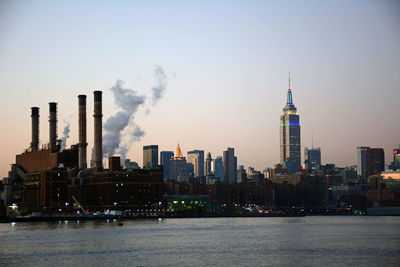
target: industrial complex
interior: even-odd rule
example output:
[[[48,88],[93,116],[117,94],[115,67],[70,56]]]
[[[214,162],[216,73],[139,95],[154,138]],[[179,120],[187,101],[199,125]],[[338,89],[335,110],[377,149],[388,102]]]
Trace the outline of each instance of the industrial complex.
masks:
[[[49,143],[39,147],[39,120],[40,116],[38,107],[31,107],[32,130],[31,146],[22,153],[17,155],[8,177],[4,179],[2,186],[2,213],[30,214],[53,214],[71,212],[89,213],[94,211],[115,210],[123,210],[133,212],[154,210],[154,212],[161,212],[161,206],[163,202],[163,171],[161,166],[145,169],[123,169],[119,157],[109,157],[109,169],[103,168],[102,137],[102,91],[94,91],[94,138],[93,167],[88,169],[87,158],[87,128],[86,95],[78,95],[79,127],[79,143],[74,145],[67,149],[61,149],[61,140],[57,140],[57,103],[49,102]]]

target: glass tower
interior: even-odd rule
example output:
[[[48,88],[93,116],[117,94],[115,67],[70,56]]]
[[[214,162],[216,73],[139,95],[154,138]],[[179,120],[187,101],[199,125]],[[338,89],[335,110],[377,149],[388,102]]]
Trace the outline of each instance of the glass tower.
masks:
[[[287,102],[283,110],[280,120],[280,164],[289,163],[295,170],[301,168],[301,154],[300,133],[300,129],[299,116],[297,113],[297,109],[293,103],[292,92],[290,88],[290,75],[289,78],[289,87],[287,95]]]

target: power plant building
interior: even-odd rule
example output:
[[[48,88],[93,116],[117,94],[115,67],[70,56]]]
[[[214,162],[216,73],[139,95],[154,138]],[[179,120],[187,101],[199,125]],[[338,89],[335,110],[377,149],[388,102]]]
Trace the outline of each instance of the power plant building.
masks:
[[[57,140],[57,103],[53,102],[49,103],[49,143],[39,146],[39,107],[31,107],[32,132],[30,146],[22,153],[16,156],[15,164],[13,164],[2,193],[2,205],[16,204],[22,213],[38,212],[56,213],[67,208],[66,202],[72,205],[74,201],[72,196],[79,200],[83,207],[89,211],[93,211],[109,209],[130,210],[136,209],[145,210],[149,207],[159,208],[163,200],[163,169],[157,166],[158,156],[153,159],[155,168],[145,170],[141,169],[122,169],[119,157],[109,157],[109,169],[103,169],[102,136],[102,91],[94,91],[94,145],[93,154],[94,168],[87,169],[86,108],[86,95],[78,95],[78,110],[79,114],[78,129],[79,143],[72,145],[70,149],[61,150],[61,140]]]

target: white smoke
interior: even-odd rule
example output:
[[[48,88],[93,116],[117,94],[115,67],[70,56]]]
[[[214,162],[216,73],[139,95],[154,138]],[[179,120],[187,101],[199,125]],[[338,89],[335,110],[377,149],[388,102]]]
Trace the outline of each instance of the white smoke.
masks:
[[[133,89],[123,88],[124,81],[117,80],[114,86],[110,90],[112,91],[115,103],[120,110],[114,115],[109,118],[104,125],[105,133],[103,137],[103,151],[105,155],[112,156],[117,153],[120,153],[122,162],[124,162],[127,153],[132,143],[139,141],[146,133],[135,122],[135,114],[142,105],[143,107],[146,101],[146,96],[140,94]],[[163,97],[167,84],[167,78],[161,66],[156,65],[154,71],[156,80],[155,84],[152,88],[152,99],[153,107]],[[126,142],[121,142],[123,138]]]
[[[113,156],[117,151],[126,154],[127,148],[122,148],[121,150],[120,144],[121,146],[122,133],[128,125],[131,120],[134,120],[134,115],[137,111],[139,107],[145,103],[146,97],[142,95],[138,95],[138,93],[131,89],[123,88],[123,82],[119,79],[111,89],[112,90],[115,102],[121,110],[114,115],[109,118],[104,125],[105,133],[103,137],[103,152],[109,156]]]
[[[62,152],[64,149],[65,151],[67,139],[69,138],[70,128],[70,123],[67,123],[65,127],[64,126],[63,135],[61,139],[61,146],[60,151]]]
[[[167,83],[167,77],[163,70],[161,66],[155,64],[154,69],[156,81],[156,84],[154,85],[152,89],[153,93],[152,99],[153,105],[157,104],[157,103],[162,97],[166,89]]]

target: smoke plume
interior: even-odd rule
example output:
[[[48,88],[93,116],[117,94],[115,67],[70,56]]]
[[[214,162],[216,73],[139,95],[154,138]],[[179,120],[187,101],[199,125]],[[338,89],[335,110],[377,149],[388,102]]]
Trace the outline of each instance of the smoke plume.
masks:
[[[70,129],[70,123],[67,123],[65,127],[64,126],[63,135],[61,139],[61,147],[60,151],[63,151],[66,147],[66,142],[69,137]]]
[[[103,152],[110,157],[117,153],[121,154],[121,160],[124,161],[131,145],[133,142],[138,141],[146,134],[135,122],[135,115],[139,108],[145,104],[146,100],[146,96],[140,94],[133,89],[123,88],[124,81],[117,80],[114,86],[110,90],[112,91],[115,103],[119,109],[117,113],[109,118],[104,125],[105,133],[103,137]],[[167,82],[167,78],[161,66],[155,66],[154,70],[155,74],[156,82],[152,89],[152,101],[154,105],[161,99],[166,89]]]
[[[145,103],[145,96],[139,94],[135,91],[131,89],[123,88],[123,82],[119,79],[114,86],[110,89],[113,93],[115,103],[121,110],[114,115],[109,118],[104,125],[105,133],[103,137],[103,152],[109,156],[113,156],[116,152],[123,152],[128,149],[122,149],[122,151],[120,146],[122,137],[122,133],[124,129],[128,126],[129,122],[134,119],[134,115],[137,111],[139,107]]]
[[[152,99],[153,105],[157,104],[157,103],[162,97],[166,89],[167,83],[167,77],[163,70],[161,66],[155,64],[154,69],[156,79],[156,83],[152,88],[153,96],[152,94]]]

